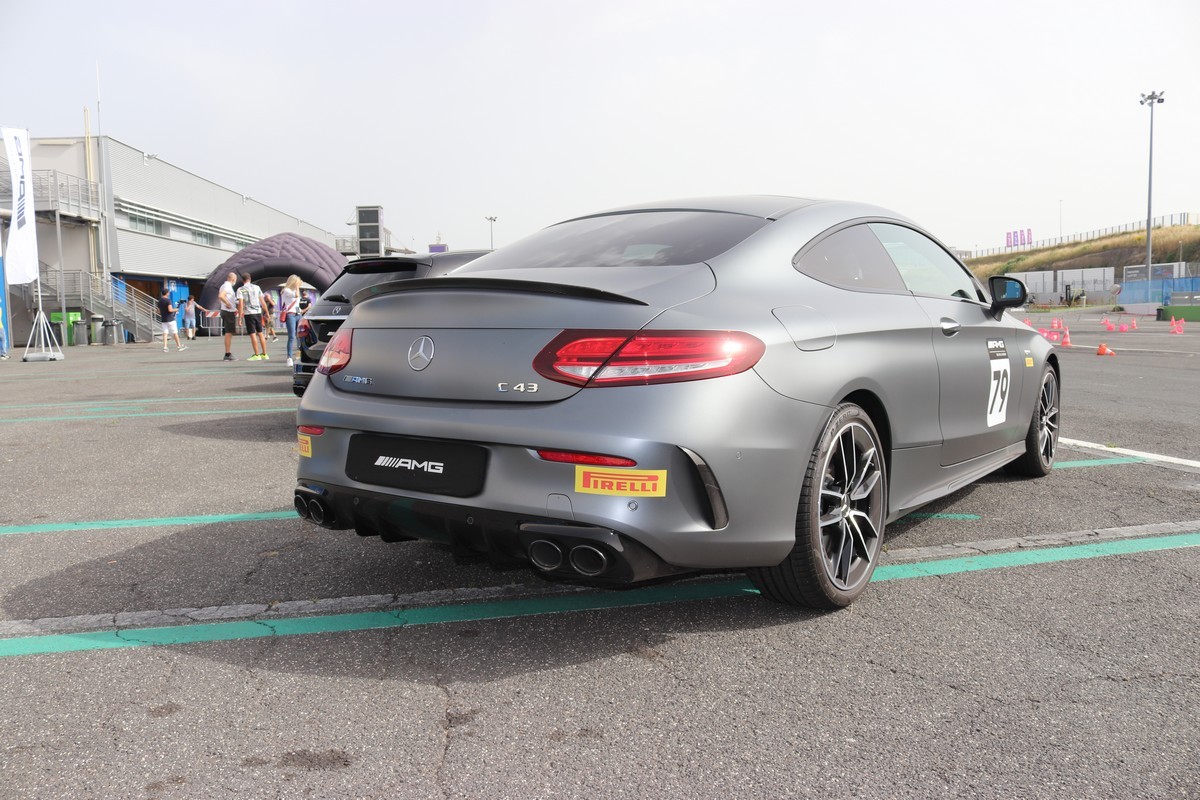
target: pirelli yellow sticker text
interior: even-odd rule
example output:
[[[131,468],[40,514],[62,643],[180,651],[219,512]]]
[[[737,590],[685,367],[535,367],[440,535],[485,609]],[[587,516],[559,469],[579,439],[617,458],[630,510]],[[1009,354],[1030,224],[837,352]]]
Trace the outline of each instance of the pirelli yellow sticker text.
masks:
[[[650,470],[607,468],[577,465],[575,473],[575,489],[576,493],[616,496],[645,497],[665,497],[667,488],[667,470]]]

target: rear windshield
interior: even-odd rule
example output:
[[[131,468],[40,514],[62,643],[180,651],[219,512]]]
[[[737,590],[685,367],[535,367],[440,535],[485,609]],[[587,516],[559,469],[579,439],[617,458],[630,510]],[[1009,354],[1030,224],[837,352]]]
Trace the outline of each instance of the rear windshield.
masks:
[[[569,267],[590,267],[667,266],[693,264],[709,260],[728,250],[767,224],[770,220],[740,214],[698,211],[653,211],[601,216],[565,222],[543,230],[467,265],[455,273],[460,275],[480,271]]]
[[[322,295],[322,300],[334,301],[338,297],[340,302],[349,302],[350,298],[359,290],[386,282],[414,278],[418,264],[407,263],[399,270],[400,265],[380,265],[378,269],[373,265],[362,265],[358,268],[366,271],[343,272]]]

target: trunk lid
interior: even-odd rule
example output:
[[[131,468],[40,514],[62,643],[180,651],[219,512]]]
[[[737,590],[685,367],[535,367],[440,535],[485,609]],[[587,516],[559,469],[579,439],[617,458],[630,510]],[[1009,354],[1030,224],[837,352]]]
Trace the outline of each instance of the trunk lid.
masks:
[[[533,368],[534,359],[563,329],[638,331],[667,309],[709,293],[715,288],[715,277],[705,264],[676,267],[587,269],[587,286],[579,284],[581,270],[506,270],[500,279],[485,274],[403,282],[371,296],[369,289],[355,299],[354,311],[343,328],[353,332],[351,359],[345,368],[329,377],[336,389],[361,395],[443,401],[509,403],[553,402],[572,396],[580,387],[545,379]]]

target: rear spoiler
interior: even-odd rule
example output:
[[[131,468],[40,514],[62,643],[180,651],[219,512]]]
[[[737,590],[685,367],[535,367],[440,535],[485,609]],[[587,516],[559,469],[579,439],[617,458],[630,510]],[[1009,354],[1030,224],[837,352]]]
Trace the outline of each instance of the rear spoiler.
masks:
[[[387,282],[363,289],[353,295],[352,300],[354,305],[371,298],[389,294],[414,291],[479,290],[553,295],[645,306],[649,304],[639,300],[622,295],[582,286],[531,281],[467,277],[455,277],[401,280]]]

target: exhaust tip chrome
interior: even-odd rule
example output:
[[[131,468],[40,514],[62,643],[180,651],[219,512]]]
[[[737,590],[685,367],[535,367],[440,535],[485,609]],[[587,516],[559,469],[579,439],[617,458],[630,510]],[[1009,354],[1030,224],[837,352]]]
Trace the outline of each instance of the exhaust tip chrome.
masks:
[[[297,513],[301,518],[307,519],[310,515],[307,501],[303,495],[297,492],[294,496],[294,506]]]
[[[529,547],[528,555],[531,562],[537,569],[548,572],[559,568],[563,562],[563,553],[560,545],[545,539],[532,542]]]
[[[312,521],[318,524],[323,524],[326,522],[327,512],[324,503],[318,498],[313,498],[307,503],[309,517]]]
[[[570,563],[575,571],[587,577],[594,577],[600,575],[607,570],[609,563],[608,556],[602,551],[595,547],[588,545],[580,545],[571,549],[569,557]]]

